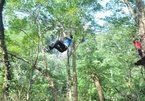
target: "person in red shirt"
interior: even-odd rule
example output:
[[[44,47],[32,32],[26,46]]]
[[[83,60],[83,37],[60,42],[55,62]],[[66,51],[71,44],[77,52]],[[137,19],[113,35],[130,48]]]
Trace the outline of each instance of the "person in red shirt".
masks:
[[[135,46],[136,50],[137,48],[138,54],[141,56],[139,57],[143,57],[143,52],[142,48],[141,43],[138,39],[135,39],[133,42]]]

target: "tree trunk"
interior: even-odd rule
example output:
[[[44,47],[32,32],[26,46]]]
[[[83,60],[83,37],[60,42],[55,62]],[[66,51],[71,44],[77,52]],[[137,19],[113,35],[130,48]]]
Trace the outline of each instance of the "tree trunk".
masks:
[[[40,48],[43,55],[44,64],[45,68],[46,69],[44,73],[42,73],[46,78],[47,79],[49,83],[48,84],[48,88],[50,88],[52,92],[53,97],[53,101],[58,101],[58,97],[57,90],[55,87],[54,82],[49,72],[48,71],[48,65],[46,55],[44,51],[44,47],[45,45],[43,43],[43,39],[41,29],[40,23],[38,19],[37,20],[37,16],[35,21],[38,33],[38,36]],[[39,13],[38,14],[39,16]]]
[[[136,22],[138,26],[139,34],[140,35],[142,39],[142,44],[144,52],[145,50],[145,16],[144,9],[145,11],[144,6],[144,2],[141,0],[136,0]]]
[[[73,84],[74,88],[74,93],[73,98],[74,96],[74,101],[78,101],[78,94],[77,83],[77,79],[76,66],[76,43],[74,39],[73,46],[73,53],[72,51],[73,55],[73,61],[72,59],[73,65],[73,82],[74,86]]]
[[[145,13],[144,10],[145,12],[144,4],[143,0],[135,0],[135,5],[136,5],[134,10],[132,6],[131,8],[131,6],[128,1],[129,0],[124,0],[124,1],[128,8],[132,16],[133,17],[137,27],[139,33],[140,39],[141,37],[141,42],[144,53],[143,51],[143,58],[145,55]],[[137,60],[137,64],[141,61],[143,60],[139,60],[138,62]],[[145,64],[143,64],[143,65],[145,69]]]
[[[30,100],[31,92],[33,81],[32,76],[33,78],[34,71],[36,68],[36,66],[38,58],[38,53],[37,51],[37,56],[32,67],[31,68],[30,74],[28,75],[30,75],[29,78],[29,84],[27,93],[27,97],[26,100],[29,101]]]
[[[130,4],[128,0],[124,0],[124,2],[127,6],[132,16],[133,17],[138,29],[139,33],[139,34],[142,38],[142,42],[144,50],[145,50],[145,15],[144,11],[145,11],[144,7],[144,3],[143,0],[135,0],[136,3],[134,4],[136,5],[134,9]]]
[[[131,69],[132,68],[129,68],[128,77],[128,86],[130,91],[131,91],[132,83],[131,78],[132,80]]]
[[[69,57],[70,57],[69,53],[69,49],[68,48],[67,55],[67,64],[66,68],[67,72],[67,101],[72,101],[72,97],[71,88],[71,79],[70,68],[70,64]]]
[[[137,18],[136,23],[138,24],[139,30],[140,35],[141,34],[145,34],[145,20],[144,7],[144,2],[141,0],[136,0],[136,16]]]
[[[26,101],[29,101],[30,100],[31,92],[33,81],[32,79],[34,71],[33,66],[31,72],[30,70],[29,79],[29,83],[28,88]]]
[[[45,72],[42,72],[44,71],[40,68],[35,68],[48,80],[49,84],[48,82],[48,88],[50,88],[53,96],[53,100],[51,101],[58,101],[58,97],[57,90],[55,87],[53,79],[50,77],[50,75]],[[47,71],[47,70],[46,69],[46,71]],[[48,100],[49,100],[49,99],[48,98]]]
[[[10,68],[10,64],[8,55],[7,48],[5,42],[4,28],[2,15],[3,7],[5,3],[5,0],[0,0],[0,46],[2,50],[3,55],[4,67],[4,79],[3,90],[4,98],[7,98],[9,95],[9,90],[10,84],[8,83],[11,79]]]
[[[58,101],[58,97],[57,90],[55,87],[54,82],[47,69],[48,67],[48,65],[45,53],[43,49],[42,50],[44,57],[44,63],[46,68],[45,75],[45,76],[48,81],[49,82],[48,87],[50,87],[52,92],[53,97],[53,101]]]
[[[144,6],[144,2],[141,0],[136,0],[136,12],[137,10],[136,15],[136,23],[138,24],[139,36],[140,34],[142,44],[143,50],[144,51],[143,56],[145,56],[145,16],[144,9],[145,11]],[[143,65],[145,69],[145,64],[143,64]]]
[[[99,98],[100,101],[105,101],[103,100],[102,89],[100,83],[98,79],[95,75],[92,75],[92,78],[95,85],[97,89]]]

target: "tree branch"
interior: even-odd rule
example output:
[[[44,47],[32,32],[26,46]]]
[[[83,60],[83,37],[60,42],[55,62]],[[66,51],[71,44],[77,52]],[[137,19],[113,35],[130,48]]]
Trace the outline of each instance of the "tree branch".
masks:
[[[10,53],[7,53],[12,56],[10,57],[14,57],[25,62],[29,64],[30,64],[32,63],[28,61],[30,60],[27,60],[17,55]]]
[[[129,3],[128,0],[123,0],[126,5],[127,6],[130,13],[133,18],[135,18],[135,12],[134,14],[133,9]]]

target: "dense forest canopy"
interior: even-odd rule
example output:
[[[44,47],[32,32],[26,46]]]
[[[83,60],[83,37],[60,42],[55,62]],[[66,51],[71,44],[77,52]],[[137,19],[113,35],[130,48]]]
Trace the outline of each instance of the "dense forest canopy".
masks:
[[[134,64],[139,60],[143,58],[139,56],[138,50],[134,47],[133,39],[140,39],[142,47],[142,52],[144,57],[145,45],[145,0],[5,0],[0,0],[0,100],[3,101],[144,101],[145,99],[145,64],[137,66]],[[53,43],[54,43],[64,35],[62,34],[73,35],[72,43],[65,52],[60,52],[56,49],[50,50],[48,46]]]

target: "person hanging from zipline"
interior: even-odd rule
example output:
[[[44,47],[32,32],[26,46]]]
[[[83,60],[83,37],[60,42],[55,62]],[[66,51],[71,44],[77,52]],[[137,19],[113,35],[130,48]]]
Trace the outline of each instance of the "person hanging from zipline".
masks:
[[[138,40],[140,39],[136,39],[134,40],[133,41],[134,45],[137,50],[140,57],[142,58],[143,56],[143,52],[144,54],[141,44],[142,43]]]
[[[141,60],[140,58],[137,62],[133,63],[137,66],[141,65],[145,65],[145,62],[144,51],[142,47],[141,42],[140,43],[139,39],[135,39],[133,42],[135,46],[136,50],[137,48],[138,53],[141,58]]]
[[[63,38],[61,40],[57,40],[56,42],[51,44],[50,46],[49,44],[49,49],[51,50],[55,48],[56,49],[60,52],[62,53],[62,52],[66,51],[71,44],[72,42],[73,37],[70,33],[70,35],[65,35],[67,34],[63,33]]]

